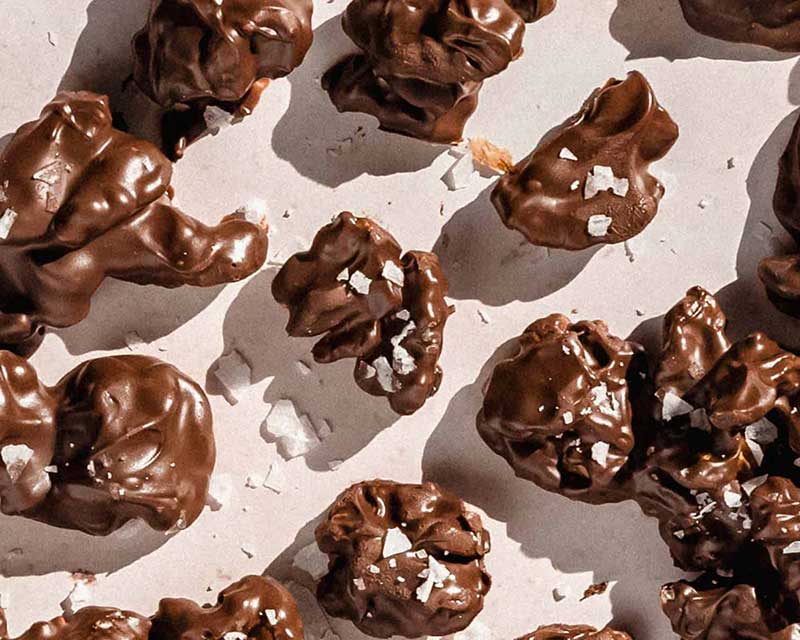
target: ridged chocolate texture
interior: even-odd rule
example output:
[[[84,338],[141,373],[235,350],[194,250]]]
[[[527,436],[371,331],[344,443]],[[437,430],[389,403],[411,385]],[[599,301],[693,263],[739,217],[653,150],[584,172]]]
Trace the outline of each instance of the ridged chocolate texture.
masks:
[[[406,0],[353,0],[346,10],[343,19],[344,30],[363,52],[343,59],[326,72],[321,82],[339,111],[360,111],[376,116],[382,129],[434,142],[453,142],[461,139],[465,122],[477,106],[478,93],[484,80],[502,71],[522,53],[523,19],[503,0],[426,0],[412,4]]]
[[[187,528],[203,510],[215,455],[210,406],[202,389],[174,367],[150,357],[132,355],[100,358],[83,363],[51,388],[41,386],[27,363],[9,352],[0,352],[0,361],[4,373],[2,394],[7,403],[0,407],[0,444],[4,458],[8,457],[7,445],[23,445],[32,451],[27,463],[19,461],[19,455],[10,455],[11,466],[22,464],[18,482],[10,482],[9,461],[0,460],[0,482],[3,512],[16,513],[60,527],[76,529],[95,535],[107,535],[134,518],[140,518],[154,528],[163,531]],[[19,413],[18,402],[28,403],[27,413]]]
[[[344,358],[357,358],[354,375],[359,386],[369,393],[388,397],[391,407],[400,414],[409,414],[419,409],[438,389],[442,374],[438,361],[442,346],[444,326],[451,311],[445,300],[447,282],[435,254],[411,251],[402,256],[400,247],[393,237],[372,220],[343,212],[317,233],[309,250],[292,256],[275,277],[271,288],[275,299],[290,310],[287,333],[296,337],[323,336],[312,349],[317,362],[331,362]]]
[[[552,12],[556,7],[557,0],[510,0],[509,3],[526,23],[532,23],[537,21]]]
[[[0,311],[0,344],[28,356],[41,339],[41,327],[66,327],[76,324],[87,315],[93,293],[107,276],[136,283],[175,287],[182,285],[210,286],[242,279],[256,271],[266,259],[267,230],[236,216],[228,216],[217,226],[211,228],[182,213],[170,203],[172,164],[152,145],[113,128],[107,98],[88,92],[60,93],[43,111],[39,119],[20,127],[0,157],[0,229]]]
[[[479,516],[457,497],[431,482],[414,485],[375,480],[354,485],[339,496],[316,531],[316,539],[321,550],[329,555],[329,572],[318,585],[318,597],[324,609],[331,615],[350,619],[363,632],[376,637],[404,636],[414,638],[428,635],[443,636],[465,629],[483,607],[483,600],[492,582],[484,566],[484,557],[490,550],[490,540]],[[395,543],[398,536],[406,540],[405,546]]]
[[[687,21],[695,30],[706,35],[724,40],[762,45],[781,51],[800,51],[800,8],[794,0],[679,0]]]
[[[779,172],[776,189],[773,200],[773,207],[778,220],[792,236],[796,242],[800,243],[800,119],[796,124],[787,147],[779,162]],[[780,256],[767,257],[760,263],[758,272],[770,298],[777,307],[784,312],[795,317],[800,317],[800,253]],[[798,20],[798,33],[800,36],[800,20]],[[800,19],[800,8],[797,8],[798,15]]]
[[[600,244],[622,242],[640,233],[654,218],[664,191],[662,184],[649,173],[650,164],[664,157],[678,138],[678,127],[658,102],[652,89],[642,74],[632,71],[624,81],[612,79],[592,94],[579,112],[547,135],[535,150],[498,181],[490,198],[505,225],[522,233],[531,244],[577,250]],[[617,181],[612,191],[612,178]]]
[[[630,636],[626,633],[608,628],[597,630],[596,628],[584,625],[569,625],[558,624],[540,627],[530,634],[518,639],[519,640],[632,640]]]
[[[301,63],[311,45],[313,35],[311,26],[312,0],[227,0],[220,2],[213,0],[152,0],[147,23],[134,39],[135,81],[142,91],[166,109],[204,108],[211,103],[234,111],[244,104],[247,110],[252,110],[267,80],[285,76]]]
[[[479,434],[493,450],[507,460],[518,476],[531,480],[545,489],[588,502],[601,503],[625,498],[616,479],[634,445],[631,408],[627,378],[632,360],[640,347],[610,335],[604,322],[581,322],[572,324],[566,316],[555,314],[532,323],[520,337],[518,355],[497,365],[491,378],[477,422]]]
[[[220,640],[230,633],[241,634],[252,640],[304,640],[303,623],[293,597],[280,583],[268,577],[249,575],[229,586],[219,593],[216,604],[201,606],[190,600],[179,598],[161,599],[157,613],[151,619],[153,626],[148,640]]]
[[[77,611],[69,620],[59,617],[49,621],[36,623],[15,640],[148,640],[148,633],[150,629],[150,620],[135,613],[111,608],[87,607]],[[4,625],[0,623],[0,638],[8,637],[3,633]]]

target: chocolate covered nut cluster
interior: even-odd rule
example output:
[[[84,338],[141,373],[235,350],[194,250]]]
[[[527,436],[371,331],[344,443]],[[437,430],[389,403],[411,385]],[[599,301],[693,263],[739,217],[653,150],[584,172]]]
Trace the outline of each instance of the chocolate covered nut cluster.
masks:
[[[509,3],[526,23],[530,23],[535,22],[549,14],[556,8],[557,0],[510,0]]]
[[[50,389],[42,385],[28,362],[9,352],[0,350],[0,509],[7,514],[17,514],[56,526],[80,530],[93,535],[107,535],[135,518],[142,519],[155,529],[165,531],[185,528],[194,522],[205,504],[209,479],[216,458],[210,408],[203,389],[175,368],[154,358],[133,355],[100,358],[83,363]]]
[[[622,242],[640,233],[654,218],[664,191],[662,184],[649,173],[650,164],[664,157],[678,138],[678,127],[659,103],[646,79],[639,72],[631,72],[625,80],[611,80],[592,94],[579,112],[548,134],[535,150],[500,179],[492,193],[491,199],[505,225],[522,233],[528,241],[536,245],[577,250],[600,244]]]
[[[375,480],[354,485],[339,496],[316,531],[317,544],[329,557],[329,571],[318,585],[318,597],[324,609],[331,615],[350,619],[361,631],[376,637],[404,636],[412,638],[429,635],[444,636],[466,628],[483,607],[483,600],[491,585],[491,579],[484,567],[484,557],[490,550],[489,534],[483,527],[480,517],[458,498],[430,482],[419,485],[400,484],[388,481]]]
[[[0,345],[28,356],[41,342],[43,327],[66,327],[76,324],[88,314],[91,297],[107,276],[135,283],[175,287],[182,285],[211,286],[243,279],[257,270],[266,259],[267,229],[236,216],[226,217],[218,226],[209,227],[183,213],[170,202],[172,164],[152,145],[113,128],[107,98],[88,92],[60,93],[43,111],[39,119],[21,126],[0,156]]]
[[[610,628],[606,628],[599,630],[593,627],[581,625],[564,625],[558,624],[545,626],[539,628],[533,632],[519,639],[520,640],[631,640],[630,636],[623,632],[614,630]]]
[[[326,72],[322,82],[337,110],[365,112],[376,117],[382,129],[433,142],[460,141],[465,123],[477,106],[478,94],[484,80],[501,72],[522,53],[523,19],[503,0],[428,0],[412,4],[402,0],[352,0],[343,17],[343,29],[363,53],[346,57]],[[538,15],[546,10],[535,2],[523,4]]]
[[[693,0],[680,0],[681,7],[687,21],[694,29],[703,34],[724,40],[762,45],[782,51],[800,51],[800,8],[794,0]]]
[[[15,640],[71,640],[75,639],[96,640],[148,640],[148,633],[150,629],[150,621],[138,614],[113,608],[87,607],[78,611],[67,620],[62,616],[49,621],[36,623]],[[0,640],[7,640],[8,636],[5,630],[5,619],[0,608]]]
[[[344,358],[357,358],[354,375],[359,386],[372,395],[386,396],[393,410],[401,414],[414,413],[438,390],[442,375],[438,362],[442,347],[444,327],[451,310],[445,299],[447,282],[435,254],[411,250],[401,257],[401,249],[393,237],[372,220],[343,212],[317,233],[309,250],[292,256],[275,277],[271,287],[275,299],[290,310],[287,333],[296,337],[323,336],[312,349],[316,362],[331,362]]]
[[[677,633],[684,639],[751,638],[790,638],[785,629],[800,621],[800,472],[796,463],[800,456],[799,420],[800,359],[759,332],[733,343],[726,334],[726,318],[713,296],[697,286],[665,316],[662,349],[653,359],[652,376],[629,355],[635,351],[622,340],[609,338],[603,323],[572,323],[558,315],[535,322],[520,339],[520,353],[495,367],[477,423],[479,432],[487,443],[510,462],[515,471],[546,489],[593,503],[634,499],[645,513],[658,519],[660,531],[677,566],[690,571],[706,572],[696,583],[667,585],[661,599]],[[616,421],[594,422],[597,408],[585,409],[587,393],[601,384],[608,396],[616,394]],[[605,442],[601,465],[594,454],[594,442]]]

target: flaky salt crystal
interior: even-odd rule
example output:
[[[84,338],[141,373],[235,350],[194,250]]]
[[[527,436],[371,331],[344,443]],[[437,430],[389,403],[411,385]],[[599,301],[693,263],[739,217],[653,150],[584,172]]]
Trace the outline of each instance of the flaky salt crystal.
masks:
[[[382,556],[386,558],[411,550],[413,546],[411,542],[401,529],[396,527],[388,529],[384,538]]]
[[[266,609],[264,612],[270,625],[274,626],[278,624],[278,616],[276,610],[272,609]]]
[[[665,421],[670,421],[676,417],[694,412],[694,407],[675,393],[668,391],[664,396],[662,402],[662,419]]]
[[[275,493],[280,494],[285,488],[287,480],[282,464],[277,462],[272,462],[270,465],[262,486],[269,489]]]
[[[10,234],[12,228],[18,217],[18,213],[14,210],[8,207],[0,219],[0,239],[4,240],[7,239]]]
[[[353,272],[349,279],[349,285],[358,293],[362,295],[368,295],[369,293],[372,280],[360,271]]]
[[[610,445],[605,442],[599,441],[594,443],[591,450],[591,458],[597,463],[602,466],[606,465],[610,449]]]
[[[16,444],[12,445],[7,445],[0,449],[0,456],[12,484],[16,483],[19,479],[33,456],[33,449],[24,444]]]
[[[223,640],[247,640],[247,635],[242,632],[226,632],[223,636]]]
[[[289,459],[303,455],[320,444],[320,440],[308,416],[299,414],[296,407],[290,399],[281,399],[275,403],[266,418],[264,423],[267,433],[275,439],[279,452],[284,458]]]
[[[741,487],[744,492],[749,495],[757,488],[763,484],[768,480],[768,475],[762,475],[753,478],[741,483]]]
[[[776,440],[778,436],[778,430],[775,425],[765,418],[764,418],[750,425],[745,428],[745,437],[749,440],[756,442],[761,445],[765,445],[770,444]]]
[[[742,499],[741,494],[733,491],[726,490],[723,494],[723,499],[727,506],[734,509],[739,507],[742,503]]]
[[[350,276],[349,274],[349,270],[348,268],[344,268],[337,276],[337,281],[347,282],[348,281]]]
[[[233,405],[237,404],[242,394],[252,383],[252,372],[250,366],[235,348],[231,352],[220,357],[217,361],[217,365],[213,372],[215,377],[222,385],[225,391],[224,395],[229,404]]]
[[[450,150],[451,155],[463,152],[445,173],[441,179],[450,191],[454,191],[467,188],[477,174],[474,160],[471,152],[468,147],[458,147]]]
[[[233,491],[233,484],[230,474],[213,474],[210,480],[207,494],[206,503],[212,511],[219,511],[231,498]]]
[[[136,331],[124,333],[124,341],[127,347],[131,351],[135,351],[140,349],[147,344]]]
[[[384,265],[382,271],[382,277],[387,280],[401,287],[404,285],[404,272],[394,261],[387,261]]]
[[[800,540],[796,540],[787,545],[783,550],[783,554],[787,555],[792,554],[800,554]]]
[[[382,356],[373,361],[372,365],[375,370],[378,383],[385,391],[390,392],[394,391],[395,382],[394,375],[394,371],[391,365],[385,356]]]
[[[65,599],[60,604],[65,618],[69,619],[80,609],[91,605],[93,601],[93,591],[91,585],[83,580],[79,580],[74,585],[72,589]]]
[[[613,221],[611,217],[601,214],[597,214],[589,217],[587,224],[587,231],[590,236],[595,237],[602,237],[606,235]]]
[[[559,153],[559,158],[564,160],[573,161],[577,161],[578,159],[576,155],[567,147],[563,147]]]
[[[595,165],[592,171],[588,172],[584,188],[584,198],[588,200],[600,193],[610,190],[616,195],[621,197],[625,197],[629,190],[629,180],[626,178],[619,178],[615,176],[611,167]]]

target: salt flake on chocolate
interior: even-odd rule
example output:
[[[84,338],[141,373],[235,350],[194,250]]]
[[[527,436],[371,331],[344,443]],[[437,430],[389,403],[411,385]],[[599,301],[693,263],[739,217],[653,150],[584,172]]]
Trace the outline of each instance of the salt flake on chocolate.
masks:
[[[450,155],[456,156],[457,160],[445,173],[441,179],[450,191],[456,191],[468,187],[477,173],[474,160],[470,149],[468,145],[460,145],[449,150]]]
[[[676,394],[669,390],[664,396],[662,403],[662,420],[669,421],[679,416],[690,414],[694,411],[694,407]]]
[[[290,399],[281,399],[275,403],[266,418],[264,423],[267,433],[275,439],[279,452],[284,458],[289,459],[304,455],[320,444],[320,440],[315,429],[308,416],[299,414],[296,407]]]
[[[591,450],[591,457],[596,463],[602,466],[606,465],[610,449],[610,445],[605,442],[599,441],[594,443]]]
[[[773,443],[778,437],[778,429],[774,424],[765,418],[764,418],[750,425],[745,428],[745,437],[761,445],[767,445]]]
[[[0,219],[0,239],[4,240],[8,238],[12,228],[18,217],[18,213],[11,208],[7,208]]]
[[[762,475],[753,478],[746,481],[741,484],[742,489],[748,496],[757,488],[766,482],[768,478],[768,475]]]
[[[451,575],[449,570],[446,566],[439,562],[432,556],[428,556],[428,567],[419,575],[426,580],[416,589],[416,596],[421,602],[426,603],[430,596],[434,587],[441,588],[444,586],[444,581]]]
[[[619,178],[615,176],[612,168],[607,166],[595,165],[592,171],[588,172],[584,188],[584,198],[588,200],[603,192],[610,190],[616,195],[621,197],[625,197],[629,190],[629,180],[626,178]]]
[[[224,388],[226,400],[232,405],[237,404],[244,390],[252,384],[252,372],[250,366],[235,348],[229,353],[222,356],[218,359],[216,367],[214,371],[214,375]]]
[[[399,528],[395,527],[387,530],[384,540],[382,554],[383,558],[388,558],[411,550],[413,546],[410,540]]]
[[[390,392],[394,391],[395,386],[394,369],[385,356],[381,356],[374,361],[373,361],[372,365],[376,372],[376,377],[379,384],[384,391]]]
[[[576,155],[567,147],[564,147],[560,150],[558,158],[569,161],[577,161],[578,159]]]
[[[788,545],[783,549],[782,553],[786,555],[795,554],[800,554],[800,540],[795,540]]]
[[[219,511],[231,498],[233,491],[233,484],[230,474],[214,474],[210,479],[206,501],[206,503],[212,511]]]
[[[33,450],[25,444],[16,444],[14,445],[6,445],[0,451],[0,455],[12,484],[16,483],[19,479],[33,456]]]
[[[606,235],[613,221],[611,217],[601,214],[597,214],[589,217],[587,224],[587,231],[590,236],[595,237],[602,237]]]
[[[394,261],[387,261],[384,265],[381,274],[383,278],[401,287],[404,285],[404,272]]]
[[[360,271],[355,271],[350,275],[349,284],[356,292],[362,295],[368,295],[372,281],[371,279]]]

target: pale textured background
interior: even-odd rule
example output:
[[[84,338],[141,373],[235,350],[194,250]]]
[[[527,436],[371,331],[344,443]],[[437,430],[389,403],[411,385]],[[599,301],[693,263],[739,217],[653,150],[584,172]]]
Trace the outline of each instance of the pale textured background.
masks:
[[[501,346],[542,314],[578,309],[578,317],[607,319],[614,332],[653,341],[662,314],[694,283],[720,293],[737,335],[759,326],[788,341],[798,326],[769,307],[754,277],[755,264],[777,241],[762,221],[777,229],[770,205],[777,160],[787,140],[800,94],[795,59],[756,48],[723,44],[693,33],[683,21],[675,0],[561,0],[556,13],[527,30],[524,57],[486,84],[467,134],[484,135],[522,158],[546,131],[573,113],[594,87],[635,67],[644,72],[682,130],[679,142],[655,171],[669,187],[657,219],[634,243],[635,261],[630,262],[621,245],[575,254],[537,250],[504,229],[487,202],[490,181],[478,180],[467,190],[450,193],[439,179],[451,161],[441,148],[378,132],[369,116],[338,115],[318,85],[319,75],[349,47],[337,20],[346,0],[316,6],[316,41],[304,65],[288,79],[273,83],[254,116],[219,136],[196,143],[176,168],[177,197],[188,212],[210,222],[256,196],[270,201],[274,251],[298,238],[307,244],[316,229],[342,208],[365,212],[381,220],[407,249],[440,248],[445,234],[451,239],[442,256],[458,311],[448,324],[443,360],[445,379],[439,394],[413,417],[397,419],[382,400],[362,394],[351,379],[351,363],[313,367],[319,383],[300,378],[294,362],[308,355],[309,341],[287,339],[282,329],[286,316],[270,296],[271,267],[238,286],[170,291],[109,282],[97,294],[91,316],[78,327],[49,336],[33,361],[49,384],[89,355],[125,351],[122,336],[133,329],[152,342],[143,352],[161,356],[203,383],[218,356],[235,346],[253,364],[254,384],[238,406],[231,408],[210,384],[219,452],[218,471],[232,473],[238,490],[222,512],[207,512],[189,531],[166,541],[158,533],[143,540],[95,539],[19,519],[0,517],[0,556],[22,547],[24,556],[3,564],[0,590],[11,594],[10,630],[20,632],[34,621],[56,615],[70,587],[69,571],[80,569],[102,573],[96,592],[99,602],[151,613],[162,595],[208,598],[207,586],[219,587],[218,578],[266,570],[279,575],[297,547],[310,541],[310,524],[350,482],[377,476],[405,481],[438,480],[486,512],[495,547],[488,561],[495,583],[482,618],[504,640],[548,622],[619,623],[641,640],[665,640],[672,635],[658,608],[658,585],[677,576],[654,524],[630,504],[593,508],[550,495],[519,479],[479,441],[473,426],[482,387]],[[116,106],[134,114],[143,102],[120,97],[120,82],[129,72],[129,38],[145,19],[147,0],[0,0],[0,136],[34,118],[59,87],[111,92]],[[265,470],[277,453],[258,434],[268,400],[290,396],[305,412],[331,420],[336,433],[310,456],[288,465],[293,488],[280,495],[243,487],[247,474]],[[364,143],[348,155],[332,156],[325,151],[360,127],[367,129]],[[576,594],[599,579],[618,581],[607,595],[578,603]],[[551,588],[568,584],[576,596],[554,603]],[[336,625],[344,640],[362,639],[351,625]],[[328,472],[327,460],[346,459],[339,471]],[[244,541],[258,550],[251,560],[239,548]],[[486,309],[492,323],[481,324],[478,308]],[[129,116],[133,129],[147,127]]]

